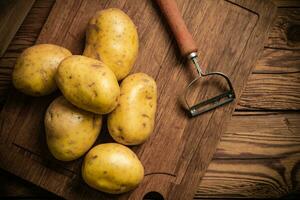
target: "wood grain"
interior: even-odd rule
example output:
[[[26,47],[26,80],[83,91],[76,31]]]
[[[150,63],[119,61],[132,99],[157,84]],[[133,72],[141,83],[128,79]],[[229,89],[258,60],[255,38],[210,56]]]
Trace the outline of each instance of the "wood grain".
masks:
[[[265,48],[261,57],[251,75],[243,92],[237,107],[235,108],[238,110],[299,110],[300,108],[300,59],[300,51],[296,50],[285,50]]]
[[[226,142],[226,147],[227,156],[235,155],[235,158],[226,157],[226,164],[213,160],[208,169],[201,183],[196,198],[209,198],[207,197],[224,198],[244,197],[248,198],[279,197],[285,194],[281,188],[288,187],[279,181],[282,186],[278,187],[278,183],[275,187],[270,182],[270,174],[275,174],[275,180],[281,180],[280,176],[263,163],[271,163],[270,159],[265,159],[265,156],[261,157],[257,156],[266,154],[278,160],[278,156],[272,152],[273,147],[281,149],[275,153],[291,155],[292,152],[288,150],[288,146],[282,146],[276,142],[276,137],[269,139],[275,142],[276,146],[270,147],[262,145],[245,145],[245,141],[250,141],[254,144],[256,144],[255,137],[262,133],[267,133],[269,137],[271,132],[275,134],[283,132],[286,137],[291,141],[286,140],[280,136],[284,140],[282,144],[292,144],[295,150],[294,139],[289,133],[289,122],[285,126],[284,119],[286,118],[291,121],[289,116],[285,115],[281,116],[282,113],[274,112],[269,113],[265,112],[237,112],[232,119],[234,123],[230,123],[230,127],[232,126],[236,128],[227,131],[224,135],[227,135],[228,131],[234,133],[234,135],[241,135],[244,137],[237,137],[232,141],[232,145],[241,145],[238,152],[235,151],[238,149],[230,147],[230,136]],[[264,53],[253,73],[288,73],[298,71],[299,61],[299,57],[295,51],[289,51],[273,49],[265,49]],[[5,187],[0,188],[6,191],[0,193],[10,196],[20,196],[41,198],[46,197],[51,198],[50,193],[46,192],[36,193],[39,188],[20,180],[12,175],[5,175],[4,178],[6,181]],[[230,171],[236,163],[234,161],[240,153],[242,157],[248,155],[242,154],[243,146],[249,152],[249,147],[255,150],[255,158],[251,157],[249,161],[241,160],[242,171],[236,168],[234,172]],[[254,175],[253,170],[257,168],[262,169],[258,175]],[[292,182],[294,176],[286,176],[286,182]],[[275,124],[280,124],[274,129],[269,130]],[[297,164],[292,167],[297,171]],[[250,114],[250,119],[248,125],[247,120]],[[257,152],[253,147],[259,147]],[[242,121],[237,120],[241,115]],[[39,17],[35,17],[35,21],[38,21]],[[223,140],[221,140],[220,145],[223,145]],[[233,160],[231,166],[229,160]],[[222,177],[225,173],[227,171],[226,176]],[[275,119],[271,116],[276,115]],[[254,120],[258,117],[259,121]],[[294,192],[293,189],[288,192]],[[232,155],[229,150],[233,151]],[[259,124],[256,129],[256,124]],[[218,153],[221,148],[218,148]],[[268,120],[272,118],[275,120]],[[248,179],[252,177],[255,179]],[[8,178],[10,181],[6,182]],[[284,3],[288,1],[284,0]],[[262,117],[258,116],[265,115]],[[294,159],[299,160],[299,158]],[[249,175],[244,175],[245,173]]]
[[[282,74],[295,73],[299,73],[300,71],[300,51],[290,50],[285,50],[275,49],[265,48],[253,71],[253,74]]]
[[[265,46],[271,48],[287,49],[300,50],[300,7],[298,8],[283,8],[279,9],[277,13],[277,17],[271,30],[270,31],[268,39]]]
[[[87,22],[80,23],[82,19],[89,18],[96,9],[113,6],[121,8],[130,15],[138,27],[149,27],[147,23],[151,24],[152,31],[141,33],[141,44],[149,45],[157,50],[155,51],[143,47],[133,71],[144,71],[156,78],[160,93],[159,98],[160,104],[157,117],[157,125],[153,135],[148,142],[136,150],[146,168],[148,174],[141,186],[130,195],[140,198],[146,191],[155,190],[172,199],[192,198],[192,191],[196,189],[198,181],[203,174],[213,153],[224,126],[234,108],[233,104],[193,120],[200,128],[193,126],[187,119],[172,96],[176,96],[181,92],[183,84],[177,83],[186,83],[191,77],[184,73],[188,70],[181,67],[182,61],[176,58],[176,47],[168,32],[164,29],[165,25],[161,22],[154,5],[145,0],[140,4],[124,1],[112,2],[82,1],[70,2],[69,6],[61,5],[67,3],[58,1],[54,6],[53,13],[48,19],[37,42],[51,42],[61,44],[76,53],[82,51],[82,45],[75,41],[83,39],[83,31]],[[275,8],[266,2],[246,1],[235,2],[261,13],[260,18],[254,13],[226,1],[198,1],[193,2],[180,1],[179,6],[183,13],[184,18],[188,18],[188,25],[197,41],[206,52],[200,53],[203,64],[211,70],[220,70],[232,75],[238,96],[239,96],[249,74],[259,52],[258,48],[265,39],[265,27],[267,27],[272,16],[264,16],[263,11],[271,11]],[[6,161],[1,166],[36,184],[60,195],[70,198],[103,198],[102,193],[97,193],[83,185],[73,168],[62,168],[51,166],[49,161],[38,162],[35,158],[40,156],[30,149],[31,144],[26,146],[15,136],[31,134],[33,139],[41,131],[40,118],[49,102],[50,98],[35,99],[13,92],[4,108],[1,117],[1,136],[3,144],[1,148],[1,158]],[[22,169],[11,167],[24,162],[28,164]],[[149,147],[163,150],[169,154],[158,153]],[[150,41],[159,41],[160,49]],[[151,67],[147,67],[147,59],[153,63]],[[154,162],[155,159],[166,161],[162,163]],[[217,119],[227,117],[222,123]],[[3,147],[10,142],[10,149]],[[198,26],[205,27],[200,33]],[[239,30],[243,30],[242,34],[235,35]],[[197,146],[200,142],[205,144],[206,148],[202,145]],[[192,6],[197,2],[198,8]],[[157,188],[159,182],[163,187]],[[172,134],[172,142],[168,137]],[[198,137],[201,131],[203,137]],[[213,46],[215,50],[208,47]],[[189,18],[192,15],[197,17]],[[92,12],[87,12],[88,8]],[[182,164],[177,167],[177,163]]]
[[[207,171],[200,184],[197,192],[194,198],[278,198],[290,194],[299,193],[300,187],[300,112],[294,112],[288,113],[284,112],[237,112],[232,118],[228,125],[227,130],[223,135],[212,162],[210,164]]]
[[[250,110],[265,109],[273,109],[277,105],[275,109],[280,110],[292,109],[299,110],[299,100],[298,95],[295,96],[299,90],[294,91],[294,88],[298,87],[299,82],[293,78],[296,76],[284,76],[284,78],[273,78],[273,74],[292,73],[297,76],[300,71],[300,51],[275,49],[265,48],[259,61],[253,71],[254,74],[270,74],[265,77],[268,80],[273,79],[273,83],[269,81],[265,82],[260,75],[250,75],[251,82],[247,82],[246,88],[264,88],[268,91],[277,91],[277,98],[273,98],[272,95],[264,94],[264,90],[248,90],[245,94],[243,93],[241,98],[243,100],[236,109],[246,110],[248,106]],[[54,1],[36,1],[36,5],[29,14],[5,54],[0,60],[0,101],[6,97],[11,85],[11,73],[16,57],[26,48],[34,44],[49,12]],[[69,33],[67,37],[72,37],[70,46],[76,44],[80,46],[76,47],[71,47],[74,49],[74,53],[80,53],[83,47],[79,40],[84,39],[77,36],[73,36]],[[144,49],[153,48],[154,43],[143,42],[140,51],[144,51]],[[279,12],[284,14],[277,16],[277,21],[282,17],[288,15],[288,12],[283,12],[284,8],[280,8]],[[155,28],[163,29],[165,27],[153,20],[149,24],[153,23]],[[48,42],[52,42],[59,37],[59,34],[54,34],[48,39]],[[149,63],[158,58],[155,57],[142,58],[149,62]],[[283,81],[285,92],[280,92],[282,80]],[[159,40],[164,48],[168,48],[167,44]],[[139,30],[139,32],[151,31],[149,25],[148,28],[144,30]],[[157,55],[163,54],[162,48],[158,50]],[[82,31],[84,31],[85,24],[81,24]],[[54,16],[49,23],[56,20]],[[89,16],[82,16],[87,20]],[[48,30],[46,26],[44,30]],[[275,24],[272,29],[275,29]],[[156,36],[153,33],[153,38]],[[149,14],[148,18],[151,19]],[[155,13],[151,13],[153,16]]]
[[[46,1],[38,0],[34,3],[33,7],[27,16],[14,37],[14,38],[3,55],[0,59],[0,102],[3,103],[3,100],[7,97],[9,90],[11,87],[11,75],[13,67],[16,59],[20,54],[23,50],[31,46],[35,43],[40,32],[45,22],[55,0],[48,0]],[[25,1],[19,1],[22,2],[27,2]]]
[[[35,0],[20,1],[16,0],[12,0],[8,1],[1,1],[0,4],[0,57],[3,55],[14,36],[17,31],[28,13],[30,10]]]
[[[272,0],[278,8],[285,8],[287,7],[291,8],[300,7],[300,4],[298,0]]]
[[[212,161],[200,184],[194,198],[242,198],[277,198],[287,194],[299,191],[300,181],[299,169],[300,151],[300,113],[279,113],[275,114],[269,113],[253,113],[249,116],[249,112],[239,112],[238,115],[233,116],[222,138]],[[7,182],[5,189],[3,188],[9,196],[30,196],[35,197],[52,196],[50,193],[44,192],[35,187],[23,182]],[[10,179],[14,178],[7,175]],[[30,187],[31,190],[25,189]]]
[[[195,195],[195,199],[210,198],[230,198],[228,199],[237,198],[279,198],[299,191],[300,175],[300,162],[299,164],[300,154],[295,154],[293,155],[276,159],[258,159],[254,160],[246,159],[221,159],[213,160],[201,182],[197,192]]]
[[[226,132],[222,137],[221,141],[214,156],[214,159],[263,159],[283,158],[287,156],[300,153],[300,113],[276,113],[278,114],[268,113],[260,114],[260,113],[249,115],[248,112],[242,112],[237,116],[233,116],[228,125]]]
[[[292,110],[300,110],[300,72],[280,74],[253,74],[248,81],[248,83],[243,92],[238,105],[237,110]]]

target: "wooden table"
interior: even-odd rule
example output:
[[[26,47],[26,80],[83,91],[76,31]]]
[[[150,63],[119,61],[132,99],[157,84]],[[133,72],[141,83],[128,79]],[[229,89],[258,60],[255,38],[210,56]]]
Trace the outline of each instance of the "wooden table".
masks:
[[[223,136],[213,159],[195,195],[195,199],[208,198],[229,198],[246,197],[250,198],[279,197],[289,194],[300,193],[300,62],[300,6],[299,1],[285,1],[278,0],[274,1],[278,7],[277,17],[266,41],[264,52],[250,78],[226,132]],[[0,98],[4,101],[11,86],[11,73],[16,57],[26,48],[33,45],[52,7],[54,0],[37,0],[18,31],[0,61]],[[56,198],[56,196],[14,176],[1,170],[0,175],[0,197],[21,197],[40,198],[44,197]]]

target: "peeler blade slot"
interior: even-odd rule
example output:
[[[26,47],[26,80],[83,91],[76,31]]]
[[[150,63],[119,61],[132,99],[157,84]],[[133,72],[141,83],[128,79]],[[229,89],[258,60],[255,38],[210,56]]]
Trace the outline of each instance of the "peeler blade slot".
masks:
[[[223,105],[231,102],[235,99],[234,92],[231,90],[230,90],[226,92],[210,99],[200,102],[193,106],[189,109],[189,113],[191,116],[192,117],[199,115],[214,109]],[[226,98],[225,100],[221,101],[219,100]],[[210,105],[211,103],[212,105],[208,107],[207,105]],[[204,109],[199,109],[199,108],[203,108]]]

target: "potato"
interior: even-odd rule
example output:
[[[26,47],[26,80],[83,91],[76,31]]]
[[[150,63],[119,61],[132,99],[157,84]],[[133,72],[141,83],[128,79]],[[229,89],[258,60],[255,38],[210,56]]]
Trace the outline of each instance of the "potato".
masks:
[[[111,8],[100,11],[98,11],[95,15],[90,21],[87,29],[86,36],[86,44],[85,49],[83,55],[100,60],[110,67],[115,74],[118,80],[122,79],[129,74],[137,57],[139,43],[138,40],[138,36],[136,28],[134,24],[129,17],[122,11],[116,8]]]
[[[20,56],[17,60],[14,69],[12,76],[12,80],[15,87],[22,92],[29,95],[36,96],[40,96],[49,94],[57,89],[56,84],[54,78],[57,68],[60,62],[67,57],[72,55],[70,51],[62,47],[56,45],[48,44],[39,44],[26,49]]]
[[[94,143],[100,132],[102,124],[102,116],[85,111],[78,108],[74,106],[70,103],[62,96],[60,96],[51,103],[46,112],[44,121],[46,133],[47,144],[50,151],[56,159],[64,161],[70,161],[78,158],[88,151]]]
[[[136,154],[127,147],[120,144],[114,143],[107,143],[98,145],[91,149],[85,157],[82,167],[82,176],[85,182],[91,187],[100,191],[113,194],[118,194],[126,192],[135,188],[142,180],[144,176],[144,169]]]
[[[155,81],[150,77],[143,73],[137,73],[129,76],[124,79],[121,85],[121,94],[118,106],[113,112],[109,114],[108,119],[108,128],[109,132],[113,139],[120,143],[127,145],[135,145],[143,143],[149,136],[152,132],[154,127],[155,116],[157,100],[157,89]]]
[[[105,114],[110,112],[117,106],[118,100],[120,94],[120,90],[119,85],[115,76],[113,72],[104,64],[100,61],[90,58],[83,56],[71,56],[66,59],[62,61],[58,68],[56,76],[56,81],[59,88],[67,100],[69,100],[71,103],[80,108],[94,113],[101,114]]]

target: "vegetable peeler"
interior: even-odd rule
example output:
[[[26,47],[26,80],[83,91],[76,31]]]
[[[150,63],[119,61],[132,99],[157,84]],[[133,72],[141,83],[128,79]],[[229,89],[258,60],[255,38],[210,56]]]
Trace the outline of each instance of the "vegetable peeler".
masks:
[[[176,4],[175,0],[155,0],[159,6],[161,11],[164,15],[174,35],[176,40],[182,56],[186,58],[192,62],[197,71],[197,77],[191,82],[187,86],[183,94],[184,99],[188,113],[192,117],[202,114],[224,105],[233,101],[236,97],[233,86],[228,76],[223,73],[219,72],[209,72],[205,73],[200,67],[197,54],[198,50],[196,44],[187,28],[185,23]],[[199,80],[200,80],[209,76],[214,76],[219,77],[225,80],[228,87],[227,87],[226,91],[209,99],[200,101],[192,105],[189,103],[187,98],[189,90],[191,90],[193,86],[195,86]]]

